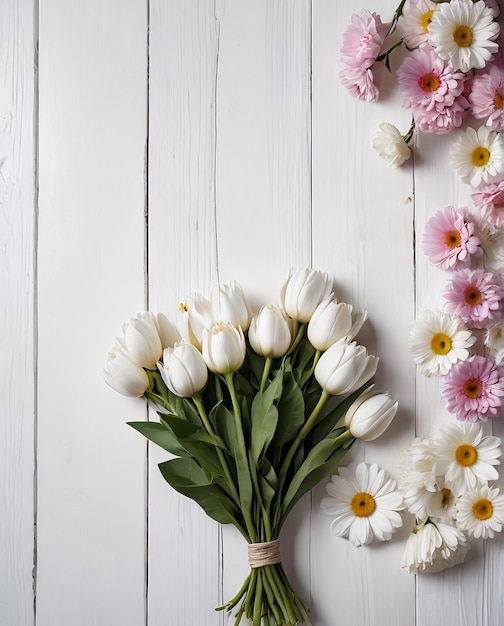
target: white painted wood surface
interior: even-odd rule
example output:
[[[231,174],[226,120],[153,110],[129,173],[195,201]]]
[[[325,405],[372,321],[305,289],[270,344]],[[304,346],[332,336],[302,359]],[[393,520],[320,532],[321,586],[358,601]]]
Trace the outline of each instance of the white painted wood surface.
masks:
[[[217,281],[240,280],[254,305],[274,300],[289,268],[312,265],[332,274],[339,298],[368,311],[370,319],[359,339],[381,359],[377,383],[398,395],[401,412],[383,440],[353,447],[351,458],[378,462],[393,472],[399,452],[414,433],[428,434],[445,420],[436,383],[417,377],[406,347],[409,327],[416,313],[439,302],[443,276],[413,248],[428,218],[441,207],[466,203],[468,195],[447,162],[445,138],[424,137],[417,143],[418,157],[399,171],[389,170],[370,149],[370,135],[382,120],[408,127],[410,117],[391,87],[382,102],[370,106],[350,98],[339,83],[337,62],[342,31],[359,5],[339,0],[55,0],[41,2],[2,0],[0,7],[2,73],[0,175],[2,424],[0,433],[0,624],[7,626],[222,626],[233,621],[212,609],[235,593],[247,571],[245,545],[234,530],[209,521],[196,505],[170,490],[155,466],[166,457],[124,424],[147,417],[142,403],[122,398],[104,386],[101,372],[107,352],[124,321],[146,307],[172,316],[187,292],[208,292]],[[412,519],[392,542],[358,549],[329,533],[330,520],[320,510],[323,482],[294,509],[282,536],[284,564],[301,597],[312,607],[313,626],[501,626],[504,622],[504,543],[501,537],[475,550],[463,567],[416,579],[398,567]],[[389,0],[369,0],[361,5],[389,17],[396,7]],[[500,421],[493,432],[504,435]]]

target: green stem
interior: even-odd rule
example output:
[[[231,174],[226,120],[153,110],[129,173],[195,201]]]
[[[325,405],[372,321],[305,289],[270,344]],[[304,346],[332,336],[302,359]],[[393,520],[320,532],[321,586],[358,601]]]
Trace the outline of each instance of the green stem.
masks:
[[[414,134],[415,128],[415,122],[414,118],[413,118],[409,129],[405,135],[403,137],[404,141],[408,144],[412,138]]]
[[[242,423],[241,418],[241,408],[236,394],[236,390],[234,384],[233,373],[229,373],[225,375],[226,383],[231,397],[237,437],[237,445],[241,454],[248,475],[247,478],[252,491],[253,485],[251,476]],[[256,535],[255,526],[252,519],[251,512],[251,502],[245,502],[240,499],[242,511],[250,538],[251,543],[256,543]]]
[[[302,340],[304,336],[306,329],[307,324],[306,323],[302,323],[298,329],[296,336],[294,341],[290,347],[284,358],[288,356],[294,352]]]
[[[391,25],[388,32],[386,36],[389,36],[395,29],[397,25],[399,17],[403,14],[402,13],[406,0],[401,0],[401,1],[398,7],[397,7],[392,19]]]
[[[232,497],[236,505],[240,508],[240,501],[238,493],[227,462],[223,452],[221,448],[216,447],[216,451],[223,470]],[[208,418],[205,407],[200,394],[198,394],[192,398],[197,408],[203,423],[208,433],[214,436],[217,436]]]
[[[270,372],[273,359],[271,357],[267,357],[265,361],[260,387],[260,391],[261,393],[264,389],[268,380],[269,374]]]

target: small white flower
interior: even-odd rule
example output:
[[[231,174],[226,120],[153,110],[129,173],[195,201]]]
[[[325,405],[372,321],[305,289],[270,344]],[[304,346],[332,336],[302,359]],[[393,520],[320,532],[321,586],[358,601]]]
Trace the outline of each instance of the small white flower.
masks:
[[[466,327],[461,319],[457,316],[437,311],[426,310],[412,327],[410,331],[409,344],[409,350],[415,362],[419,367],[421,374],[428,377],[446,375],[454,363],[467,359],[469,355],[469,348],[475,343],[476,339]]]
[[[433,470],[436,475],[445,477],[446,486],[458,496],[470,489],[485,485],[488,481],[498,479],[498,473],[494,466],[500,464],[499,459],[502,453],[500,446],[501,442],[500,438],[493,436],[483,436],[483,431],[480,423],[464,423],[460,424],[446,424],[440,427],[440,437],[432,442],[432,451],[436,458]]]
[[[459,173],[463,182],[469,184],[474,187],[478,187],[483,182],[490,182],[504,172],[504,139],[502,134],[492,131],[485,126],[481,126],[478,130],[468,127],[459,137],[457,142],[452,146],[450,154],[453,165]]]
[[[411,155],[411,151],[408,145],[398,129],[392,124],[384,122],[379,125],[379,130],[375,132],[372,138],[372,146],[383,160],[392,168],[399,168]]]
[[[470,0],[452,0],[451,2],[440,4],[439,9],[433,13],[429,27],[429,42],[434,48],[439,57],[447,61],[453,69],[467,72],[472,68],[484,68],[487,63],[498,49],[498,44],[494,41],[499,31],[499,25],[493,21],[493,11],[488,8],[483,0],[476,1]]]
[[[322,499],[321,506],[325,513],[334,518],[331,524],[331,531],[338,536],[348,537],[352,544],[357,546],[370,544],[374,537],[381,541],[387,541],[402,524],[402,519],[398,511],[402,509],[402,496],[396,488],[396,481],[390,478],[387,472],[375,464],[371,465],[362,462],[357,465],[355,473],[349,468],[339,467],[339,476],[331,476],[331,482],[325,487],[329,496]]]
[[[499,489],[488,486],[484,486],[467,492],[461,496],[457,503],[457,523],[460,528],[476,539],[481,538],[485,539],[494,537],[495,533],[501,532],[504,522],[504,494],[500,494]]]

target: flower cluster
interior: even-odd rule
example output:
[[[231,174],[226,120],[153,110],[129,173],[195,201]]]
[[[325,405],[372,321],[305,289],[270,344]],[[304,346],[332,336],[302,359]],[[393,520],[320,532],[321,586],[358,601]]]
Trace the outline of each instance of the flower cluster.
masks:
[[[481,425],[476,423],[443,425],[436,439],[414,438],[401,458],[399,486],[403,494],[406,508],[416,519],[415,525],[406,545],[401,566],[410,572],[433,573],[463,562],[472,540],[492,538],[504,527],[504,494],[490,482],[498,479],[499,475],[495,466],[500,464],[501,440],[493,436],[484,436]]]
[[[351,305],[337,300],[328,275],[310,268],[292,272],[279,293],[279,306],[266,305],[254,314],[238,282],[215,287],[210,300],[196,293],[186,298],[174,323],[162,314],[144,312],[124,325],[122,335],[110,353],[104,373],[106,382],[122,395],[144,398],[158,412],[159,421],[130,423],[135,429],[175,457],[159,465],[162,475],[173,488],[196,501],[213,520],[235,524],[249,545],[251,572],[239,592],[221,609],[237,609],[236,625],[244,615],[256,626],[264,621],[288,626],[303,622],[307,611],[290,586],[280,562],[278,536],[288,514],[297,501],[326,475],[334,471],[355,440],[371,441],[383,433],[397,413],[397,401],[386,392],[380,392],[371,384],[379,359],[353,340],[366,320],[366,314],[355,314]]]
[[[503,38],[498,21],[499,7],[495,0],[402,0],[395,12],[391,22],[384,24],[380,16],[365,9],[353,17],[342,38],[340,80],[354,97],[371,102],[378,100],[379,88],[374,81],[374,68],[382,61],[390,71],[390,56],[393,51],[401,49],[405,51],[395,73],[399,91],[404,98],[403,106],[412,112],[411,128],[403,135],[393,124],[383,123],[373,137],[373,146],[381,157],[392,167],[399,167],[410,157],[411,151],[408,145],[416,132],[445,134],[460,128],[470,115],[476,124],[483,124],[476,130],[468,127],[451,149],[452,161],[464,181],[476,187],[502,180],[504,173],[504,85],[504,58],[500,49]]]

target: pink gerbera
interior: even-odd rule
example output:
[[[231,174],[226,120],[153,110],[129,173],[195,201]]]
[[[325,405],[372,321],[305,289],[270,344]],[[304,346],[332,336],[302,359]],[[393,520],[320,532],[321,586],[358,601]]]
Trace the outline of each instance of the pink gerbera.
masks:
[[[379,15],[364,8],[360,13],[352,15],[351,22],[343,34],[342,38],[341,55],[341,61],[345,66],[358,67],[367,69],[372,66],[380,52],[384,40],[387,34],[389,28],[389,24],[383,24]]]
[[[500,413],[504,394],[504,369],[497,366],[490,360],[482,356],[474,356],[467,360],[455,364],[445,378],[442,394],[448,410],[456,415],[457,420],[473,422],[480,421],[485,421],[490,417],[495,417]]]
[[[470,103],[472,107],[472,114],[478,119],[486,119],[486,124],[491,130],[498,131],[504,130],[504,71],[495,65],[490,65],[487,73],[475,76],[472,82],[472,88],[469,98]]]
[[[423,250],[434,264],[444,270],[454,269],[468,263],[471,255],[479,251],[479,239],[474,235],[475,227],[473,223],[466,220],[463,213],[456,210],[452,205],[443,210],[438,212],[428,220],[423,237]]]
[[[445,293],[448,311],[460,316],[467,325],[474,328],[484,328],[502,317],[502,302],[504,291],[501,284],[493,273],[479,269],[471,270],[468,268],[455,272]]]
[[[504,180],[498,182],[486,184],[471,196],[474,202],[476,207],[480,212],[483,219],[496,228],[500,228],[504,226]]]

